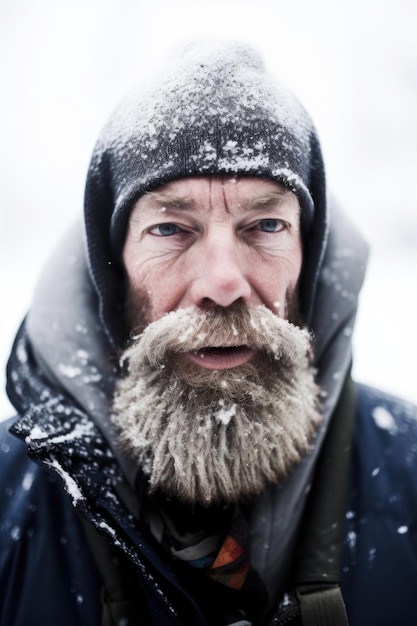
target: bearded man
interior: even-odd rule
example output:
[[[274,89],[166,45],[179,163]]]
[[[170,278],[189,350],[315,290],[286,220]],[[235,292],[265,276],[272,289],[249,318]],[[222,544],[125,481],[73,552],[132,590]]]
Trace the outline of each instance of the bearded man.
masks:
[[[299,624],[312,626],[414,624],[416,616],[413,599],[417,573],[417,550],[414,526],[417,408],[352,382],[350,377],[352,332],[368,249],[345,215],[326,201],[325,176],[318,137],[311,119],[297,99],[267,73],[258,55],[244,44],[201,42],[190,46],[159,75],[128,96],[111,117],[97,141],[87,177],[83,237],[78,224],[59,247],[40,280],[30,313],[18,333],[8,367],[8,392],[21,417],[3,425],[1,489],[3,507],[0,579],[2,595],[1,624],[232,626]]]

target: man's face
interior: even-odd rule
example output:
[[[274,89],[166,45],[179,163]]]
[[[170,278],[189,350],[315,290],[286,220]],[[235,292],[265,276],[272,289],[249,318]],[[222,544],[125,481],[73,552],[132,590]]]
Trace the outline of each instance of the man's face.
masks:
[[[300,209],[297,197],[278,183],[257,178],[240,178],[215,176],[186,178],[169,183],[155,192],[146,194],[139,199],[131,213],[123,254],[131,294],[145,295],[149,308],[146,313],[148,323],[160,319],[165,313],[192,306],[204,311],[214,307],[225,308],[238,304],[254,307],[262,304],[281,317],[288,318],[288,301],[293,299],[302,264],[302,249],[300,229]],[[219,354],[213,352],[202,359],[192,353],[188,358],[197,360],[200,365],[213,369],[234,367],[250,359],[252,354],[241,350],[235,353]]]
[[[128,374],[120,379],[113,403],[113,417],[119,429],[119,442],[148,477],[150,490],[193,504],[209,505],[216,502],[234,502],[259,494],[269,482],[281,482],[308,450],[311,439],[321,419],[318,410],[318,391],[310,361],[310,336],[286,320],[298,321],[296,290],[302,262],[299,203],[295,195],[274,182],[252,178],[200,177],[178,180],[142,197],[134,207],[129,224],[123,255],[128,281],[128,321],[130,329],[139,334],[124,356],[128,363]]]

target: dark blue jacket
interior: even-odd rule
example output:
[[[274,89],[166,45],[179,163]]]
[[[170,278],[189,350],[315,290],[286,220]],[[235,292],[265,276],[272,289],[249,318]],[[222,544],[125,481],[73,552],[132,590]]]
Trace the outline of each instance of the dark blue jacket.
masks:
[[[359,385],[355,434],[351,466],[341,578],[342,589],[351,626],[411,626],[417,622],[417,527],[417,408],[373,390]],[[70,501],[78,495],[71,492],[70,478],[63,474],[69,494],[55,478],[27,457],[26,446],[8,432],[10,421],[0,425],[0,491],[1,513],[0,558],[0,626],[93,626],[101,624],[100,584],[79,515]],[[90,488],[99,515],[93,522],[103,528],[106,524],[97,520],[106,509],[120,528],[120,549],[128,553],[135,582],[137,604],[141,607],[141,624],[180,624],[197,626],[207,623],[189,591],[194,583],[185,576],[179,576],[137,529],[128,526],[118,517],[117,506],[111,512],[111,497],[106,502],[92,480]]]

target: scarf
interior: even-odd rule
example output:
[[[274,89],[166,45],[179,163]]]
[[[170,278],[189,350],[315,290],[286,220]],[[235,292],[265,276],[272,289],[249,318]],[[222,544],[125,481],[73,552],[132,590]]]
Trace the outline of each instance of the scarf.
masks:
[[[192,577],[194,569],[200,581],[206,579],[206,593],[212,597],[215,608],[215,615],[213,623],[226,625],[239,624],[253,624],[261,615],[266,604],[267,594],[265,587],[250,561],[250,536],[249,525],[244,513],[240,508],[216,506],[211,509],[192,510],[187,506],[164,502],[160,502],[157,498],[144,498],[144,508],[146,512],[146,522],[153,537],[158,543],[173,559],[182,563]]]

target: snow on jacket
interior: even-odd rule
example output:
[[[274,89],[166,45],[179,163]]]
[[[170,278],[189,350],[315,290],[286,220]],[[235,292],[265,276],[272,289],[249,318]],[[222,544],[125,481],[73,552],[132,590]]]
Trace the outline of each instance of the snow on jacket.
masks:
[[[8,372],[8,391],[21,417],[12,430],[25,441],[29,454],[38,464],[27,458],[25,446],[6,432],[2,432],[0,482],[2,509],[0,559],[1,626],[16,626],[20,624],[99,624],[101,619],[99,583],[80,518],[84,519],[101,533],[131,567],[142,624],[216,624],[215,618],[206,617],[212,608],[207,598],[196,598],[193,578],[166,560],[134,519],[131,491],[136,471],[115,446],[107,408],[115,380],[117,358],[107,343],[98,319],[96,299],[87,271],[78,227],[60,247],[40,282],[28,320],[17,337]],[[351,484],[346,514],[346,537],[342,568],[342,587],[351,625],[414,624],[413,605],[417,553],[413,513],[416,507],[415,487],[416,409],[359,386],[356,431],[351,467]],[[324,427],[309,458],[295,470],[282,489],[272,485],[256,504],[252,519],[252,560],[271,594],[271,611],[280,599],[278,591],[286,588],[298,527],[322,442],[351,362],[351,337],[366,256],[366,247],[343,215],[335,211],[313,311],[312,331],[315,337],[317,377],[325,392]]]
[[[112,472],[113,458],[102,454],[103,441],[93,424],[84,430],[83,439],[88,440],[87,448],[96,448],[96,456],[90,457],[90,477],[85,476],[82,496],[69,477],[60,469],[60,476],[66,481],[67,494],[57,479],[27,457],[25,445],[7,432],[10,422],[1,424],[0,439],[1,462],[0,497],[2,512],[0,563],[0,626],[54,625],[67,626],[99,626],[101,622],[100,584],[78,515],[71,501],[78,501],[78,510],[89,517],[100,530],[111,532],[106,520],[112,517],[112,527],[117,529],[116,544],[129,555],[135,565],[137,580],[136,598],[140,598],[139,624],[203,625],[208,623],[185,589],[180,587],[171,568],[133,526],[126,511],[120,512],[118,498],[105,477]],[[351,471],[351,482],[346,512],[345,544],[342,565],[342,589],[351,626],[414,626],[416,617],[415,590],[417,583],[416,472],[417,410],[372,389],[359,386],[356,428]],[[71,447],[71,434],[80,427],[75,423],[68,423],[55,431],[56,446]],[[32,427],[33,442],[41,440],[40,426]]]

